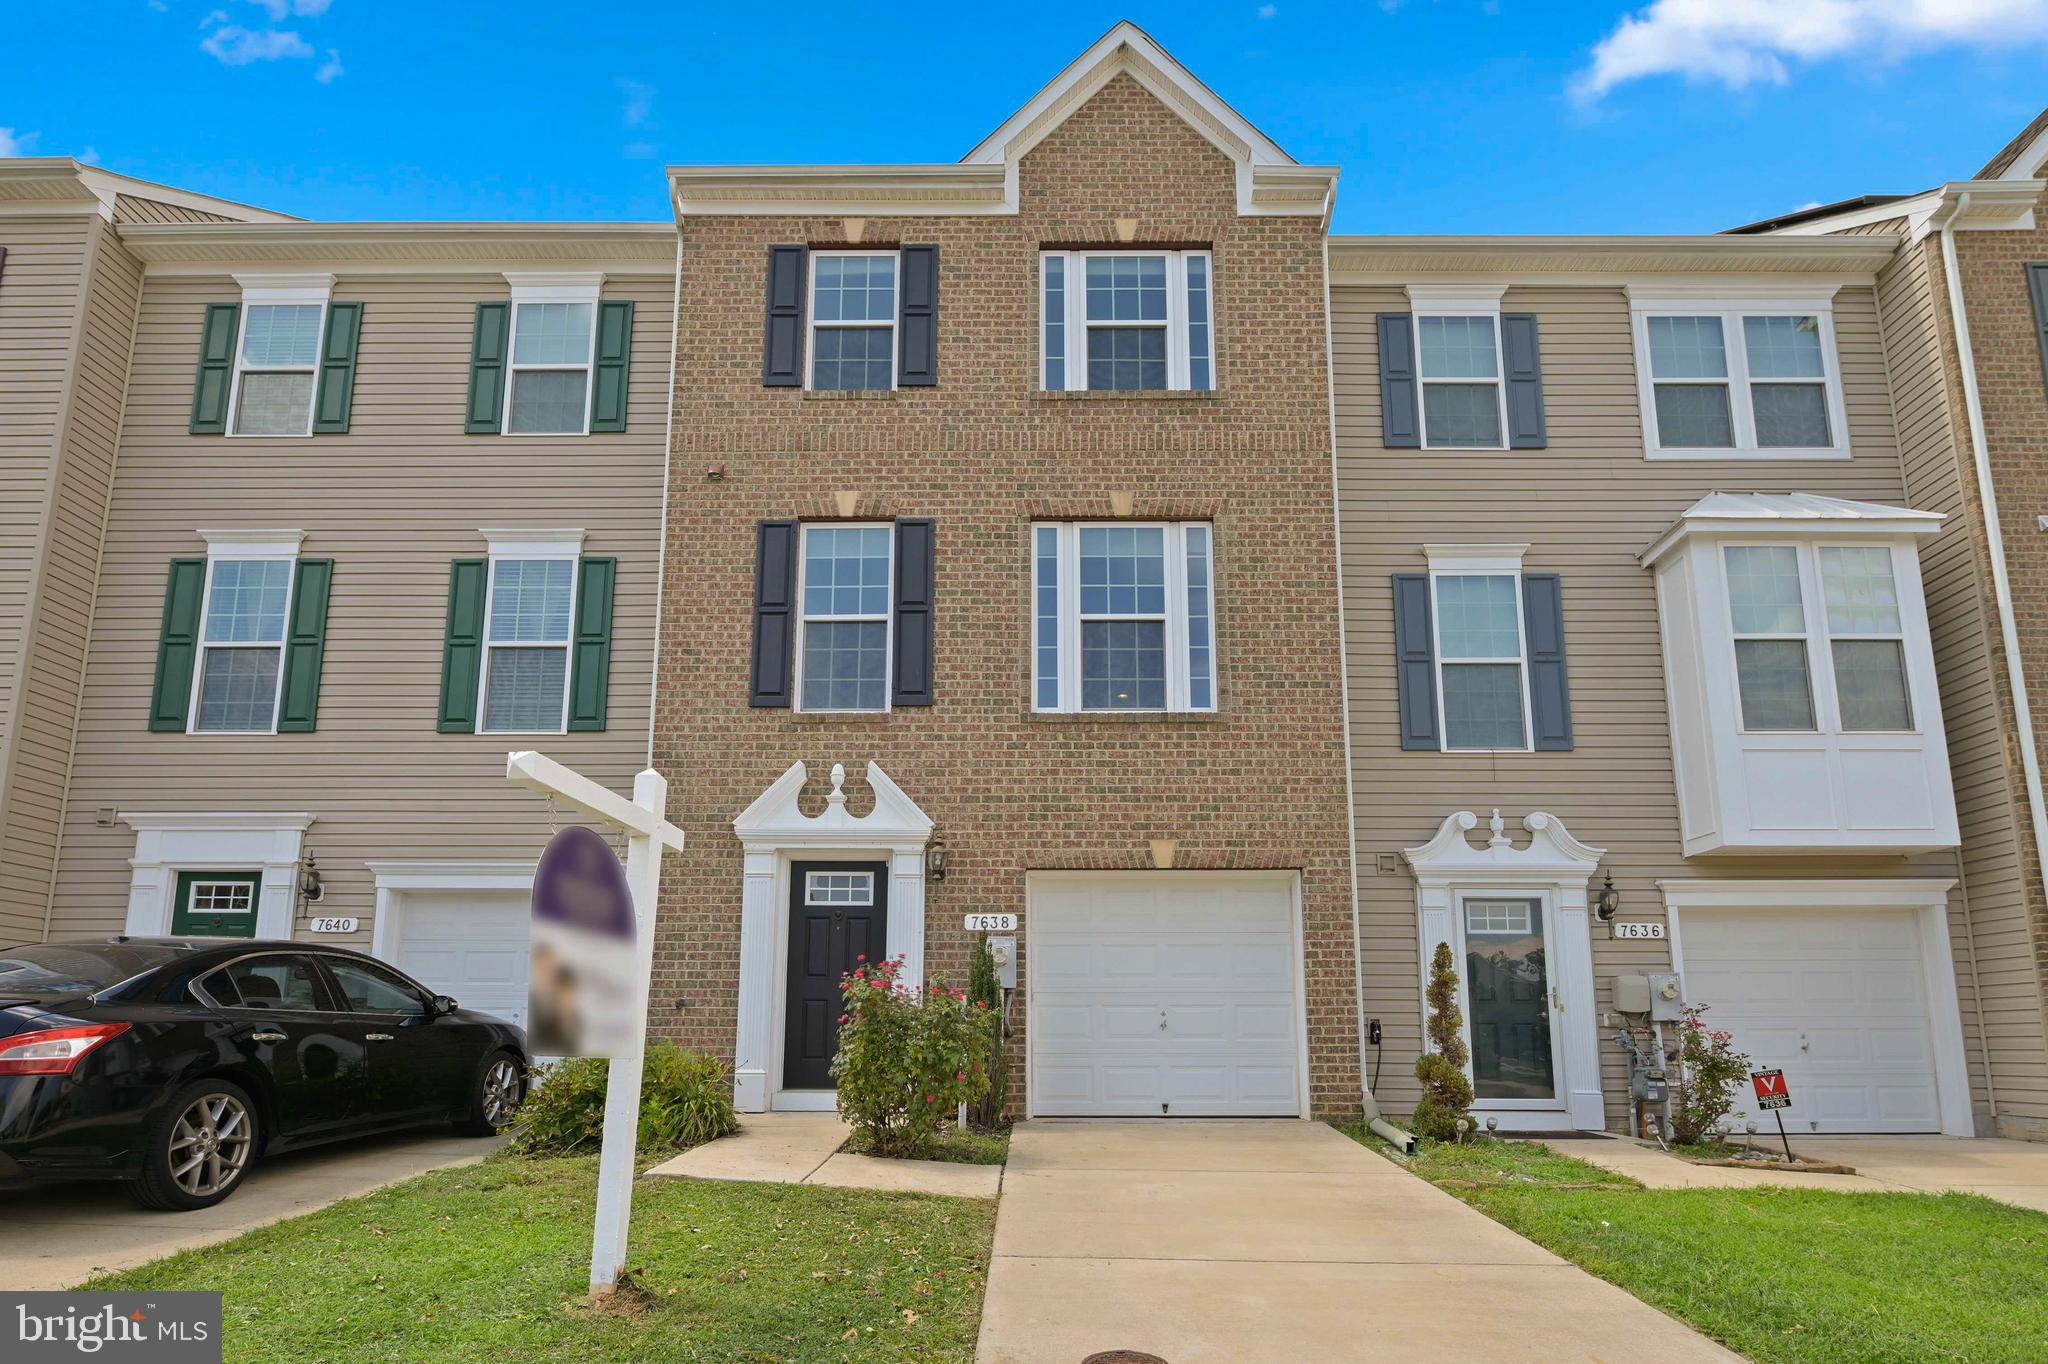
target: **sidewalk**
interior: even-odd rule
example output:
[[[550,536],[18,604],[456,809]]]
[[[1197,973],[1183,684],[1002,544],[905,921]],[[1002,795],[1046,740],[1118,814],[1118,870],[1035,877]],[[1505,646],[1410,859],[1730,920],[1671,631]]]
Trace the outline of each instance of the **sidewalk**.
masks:
[[[1004,1167],[935,1161],[879,1159],[841,1152],[849,1131],[835,1113],[769,1113],[741,1115],[738,1133],[691,1149],[648,1171],[647,1178],[681,1178],[822,1185],[871,1190],[992,1198],[1000,1193]]]

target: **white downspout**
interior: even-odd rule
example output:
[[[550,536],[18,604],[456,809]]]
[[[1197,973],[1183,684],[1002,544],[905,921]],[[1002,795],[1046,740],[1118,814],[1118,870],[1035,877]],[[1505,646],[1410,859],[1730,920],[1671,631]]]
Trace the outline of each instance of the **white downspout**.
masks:
[[[2044,803],[2041,771],[2019,643],[1979,389],[1953,233],[1954,224],[1971,202],[1971,192],[1963,189],[1939,230],[1948,299],[1954,326],[1980,508],[1986,534],[2000,632],[2037,857],[2044,887],[2048,887],[2048,803]]]

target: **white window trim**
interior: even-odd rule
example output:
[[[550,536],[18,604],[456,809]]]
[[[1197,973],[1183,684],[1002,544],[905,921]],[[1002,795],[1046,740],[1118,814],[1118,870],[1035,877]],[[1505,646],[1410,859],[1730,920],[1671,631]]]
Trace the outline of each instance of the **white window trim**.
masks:
[[[1925,697],[1915,683],[1906,599],[1902,587],[1906,577],[1901,555],[1912,547],[1893,541],[1835,540],[1789,540],[1782,538],[1730,538],[1717,541],[1713,547],[1720,574],[1720,590],[1726,609],[1725,645],[1730,678],[1734,680],[1735,716],[1739,735],[1760,737],[1818,735],[1837,738],[1916,737],[1924,735]],[[1885,549],[1889,555],[1901,619],[1899,633],[1884,635],[1849,633],[1838,635],[1829,630],[1819,549],[1851,545]],[[1805,647],[1814,729],[1751,729],[1743,709],[1735,646],[1737,639],[1796,639]],[[1910,727],[1882,730],[1846,730],[1841,723],[1840,699],[1833,664],[1832,642],[1836,639],[1882,639],[1898,641]],[[1726,552],[1729,548],[1790,547],[1796,552],[1804,627],[1803,635],[1738,633],[1733,626],[1733,604]]]
[[[806,336],[804,383],[806,391],[815,391],[814,375],[817,358],[816,336],[819,330],[851,328],[870,329],[886,326],[889,332],[889,382],[884,389],[831,391],[894,391],[899,387],[900,325],[902,310],[902,274],[901,251],[848,248],[807,251],[805,309]],[[822,321],[817,317],[816,298],[817,261],[822,257],[851,258],[879,258],[891,260],[894,273],[896,308],[886,324],[872,319]]]
[[[823,521],[799,523],[795,643],[793,648],[791,709],[797,713],[862,715],[890,713],[893,709],[894,677],[894,618],[897,586],[896,581],[895,529],[892,523],[869,521]],[[883,704],[879,709],[859,708],[807,707],[803,705],[804,657],[812,617],[805,607],[805,590],[807,571],[807,539],[813,529],[884,529],[890,533],[889,574],[885,610],[880,617],[866,613],[849,615],[823,614],[816,617],[819,622],[872,622],[879,619],[884,623],[885,663]]]
[[[1780,284],[1750,292],[1734,286],[1718,286],[1693,293],[1667,285],[1650,290],[1625,287],[1630,302],[1645,458],[1655,460],[1842,460],[1852,457],[1832,302],[1835,288],[1801,294]],[[1727,379],[1735,444],[1731,447],[1663,447],[1657,426],[1647,320],[1654,316],[1716,317],[1721,321],[1729,371]],[[1825,447],[1770,447],[1758,446],[1743,317],[1809,315],[1817,318],[1825,374],[1822,380],[1831,444]]]
[[[1090,322],[1086,316],[1086,262],[1094,257],[1164,257],[1167,274],[1167,316],[1164,322],[1167,348],[1167,392],[1210,392],[1217,388],[1217,287],[1213,253],[1207,249],[1183,250],[1131,247],[1041,252],[1037,338],[1041,390],[1049,389],[1047,369],[1044,261],[1057,256],[1065,261],[1063,326],[1065,391],[1088,391],[1087,362],[1087,332],[1092,328],[1148,328],[1160,326],[1159,322]],[[1191,388],[1187,306],[1187,262],[1196,256],[1206,260],[1208,311],[1210,384],[1203,390]]]
[[[1220,700],[1220,651],[1218,642],[1216,540],[1213,522],[1186,522],[1090,520],[1033,523],[1027,582],[1031,600],[1031,699],[1034,712],[1099,715],[1195,713],[1215,713]],[[1083,529],[1162,529],[1165,533],[1166,569],[1165,649],[1167,658],[1166,705],[1162,708],[1083,709],[1082,704],[1079,545]],[[1058,532],[1058,705],[1049,708],[1038,704],[1037,611],[1037,532],[1048,525]],[[1210,703],[1199,708],[1190,703],[1188,572],[1186,530],[1199,526],[1209,533],[1208,618],[1210,622],[1209,661]],[[1155,615],[1100,618],[1152,620]]]
[[[296,563],[305,533],[298,529],[220,530],[201,529],[197,532],[208,546],[192,679],[187,700],[187,733],[217,737],[274,736],[281,701],[292,608],[296,589]],[[294,567],[288,574],[283,630],[275,646],[254,642],[209,644],[207,637],[215,566],[222,561],[283,561]],[[199,700],[204,679],[207,652],[213,647],[236,649],[274,647],[280,658],[269,727],[258,730],[200,730]]]
[[[1528,543],[1495,545],[1451,544],[1425,544],[1430,588],[1430,627],[1440,752],[1451,753],[1534,752],[1528,631],[1522,574]],[[1444,577],[1507,576],[1515,583],[1516,623],[1520,655],[1516,661],[1519,667],[1524,743],[1521,747],[1487,748],[1452,747],[1449,742],[1443,674],[1445,662],[1440,629],[1441,594],[1439,579]],[[1458,659],[1452,663],[1510,662],[1506,659]]]
[[[331,274],[272,275],[266,274],[235,274],[242,293],[233,346],[231,377],[224,434],[234,438],[263,439],[295,439],[311,437],[318,403],[319,384],[334,278]],[[310,366],[247,365],[244,359],[244,343],[252,307],[261,306],[318,304],[322,311],[317,329],[315,356]],[[296,373],[309,372],[312,377],[303,430],[294,434],[240,433],[237,428],[243,376],[247,373]]]
[[[1507,285],[1410,285],[1406,287],[1411,306],[1417,385],[1417,416],[1423,449],[1447,451],[1507,449],[1508,417],[1505,395],[1505,371],[1504,338],[1501,325],[1501,300]],[[1421,325],[1424,317],[1484,317],[1490,320],[1493,336],[1496,373],[1491,382],[1495,393],[1499,441],[1489,445],[1436,444],[1429,439],[1426,395],[1429,384],[1468,386],[1489,381],[1473,378],[1429,377],[1423,359]]]
[[[505,380],[499,429],[506,436],[521,438],[556,438],[589,435],[595,388],[595,351],[600,321],[601,288],[606,275],[602,272],[504,272],[504,276],[511,288],[512,313],[508,320],[505,361]],[[515,432],[510,422],[517,374],[521,371],[584,371],[586,380],[581,429],[568,432]],[[524,305],[543,303],[588,303],[592,311],[585,363],[517,363],[518,314]]]
[[[579,602],[581,572],[578,568],[586,532],[581,528],[547,529],[484,528],[479,532],[488,540],[487,579],[477,693],[476,733],[496,736],[566,734],[573,681],[575,624]],[[546,642],[508,642],[504,648],[561,648],[565,656],[564,682],[559,727],[545,730],[498,730],[487,727],[490,654],[494,648],[491,621],[499,562],[533,560],[567,561],[571,566],[568,634],[559,646]]]

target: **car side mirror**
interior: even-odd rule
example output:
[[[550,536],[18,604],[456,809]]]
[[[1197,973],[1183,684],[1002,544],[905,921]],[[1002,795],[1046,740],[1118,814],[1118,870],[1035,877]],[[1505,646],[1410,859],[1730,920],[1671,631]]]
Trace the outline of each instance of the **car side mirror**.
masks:
[[[437,1017],[453,1013],[460,1007],[456,999],[447,995],[435,995],[431,1002],[432,1013]]]

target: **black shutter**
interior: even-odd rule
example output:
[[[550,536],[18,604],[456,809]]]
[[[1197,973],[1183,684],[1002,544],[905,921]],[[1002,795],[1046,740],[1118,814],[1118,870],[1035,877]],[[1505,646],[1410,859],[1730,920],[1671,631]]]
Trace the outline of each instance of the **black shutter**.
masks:
[[[1547,435],[1543,399],[1537,316],[1528,312],[1501,315],[1509,449],[1547,448]]]
[[[2025,266],[2032,301],[2034,322],[2042,356],[2044,379],[2048,379],[2048,263],[2034,262]]]
[[[1436,750],[1441,747],[1438,735],[1430,587],[1428,574],[1395,574],[1392,579],[1395,613],[1398,700],[1401,726],[1401,748],[1409,750]]]
[[[749,705],[756,708],[790,707],[796,591],[798,525],[797,521],[762,521],[758,526],[755,604]]]
[[[896,706],[930,706],[933,701],[933,632],[935,523],[929,519],[900,519],[895,522],[895,596],[892,625],[895,676],[891,703]]]
[[[1540,751],[1570,750],[1574,747],[1562,617],[1561,586],[1558,574],[1523,574],[1524,615],[1527,634],[1533,748]]]
[[[1418,386],[1412,315],[1405,313],[1383,313],[1378,315],[1383,445],[1390,448],[1418,448],[1421,444],[1418,404]]]
[[[938,306],[938,247],[934,245],[904,245],[900,253],[900,299],[899,342],[900,360],[897,381],[899,387],[937,385],[936,331]]]
[[[807,252],[803,246],[781,245],[769,247],[764,356],[762,385],[797,387],[803,386],[805,264]]]

